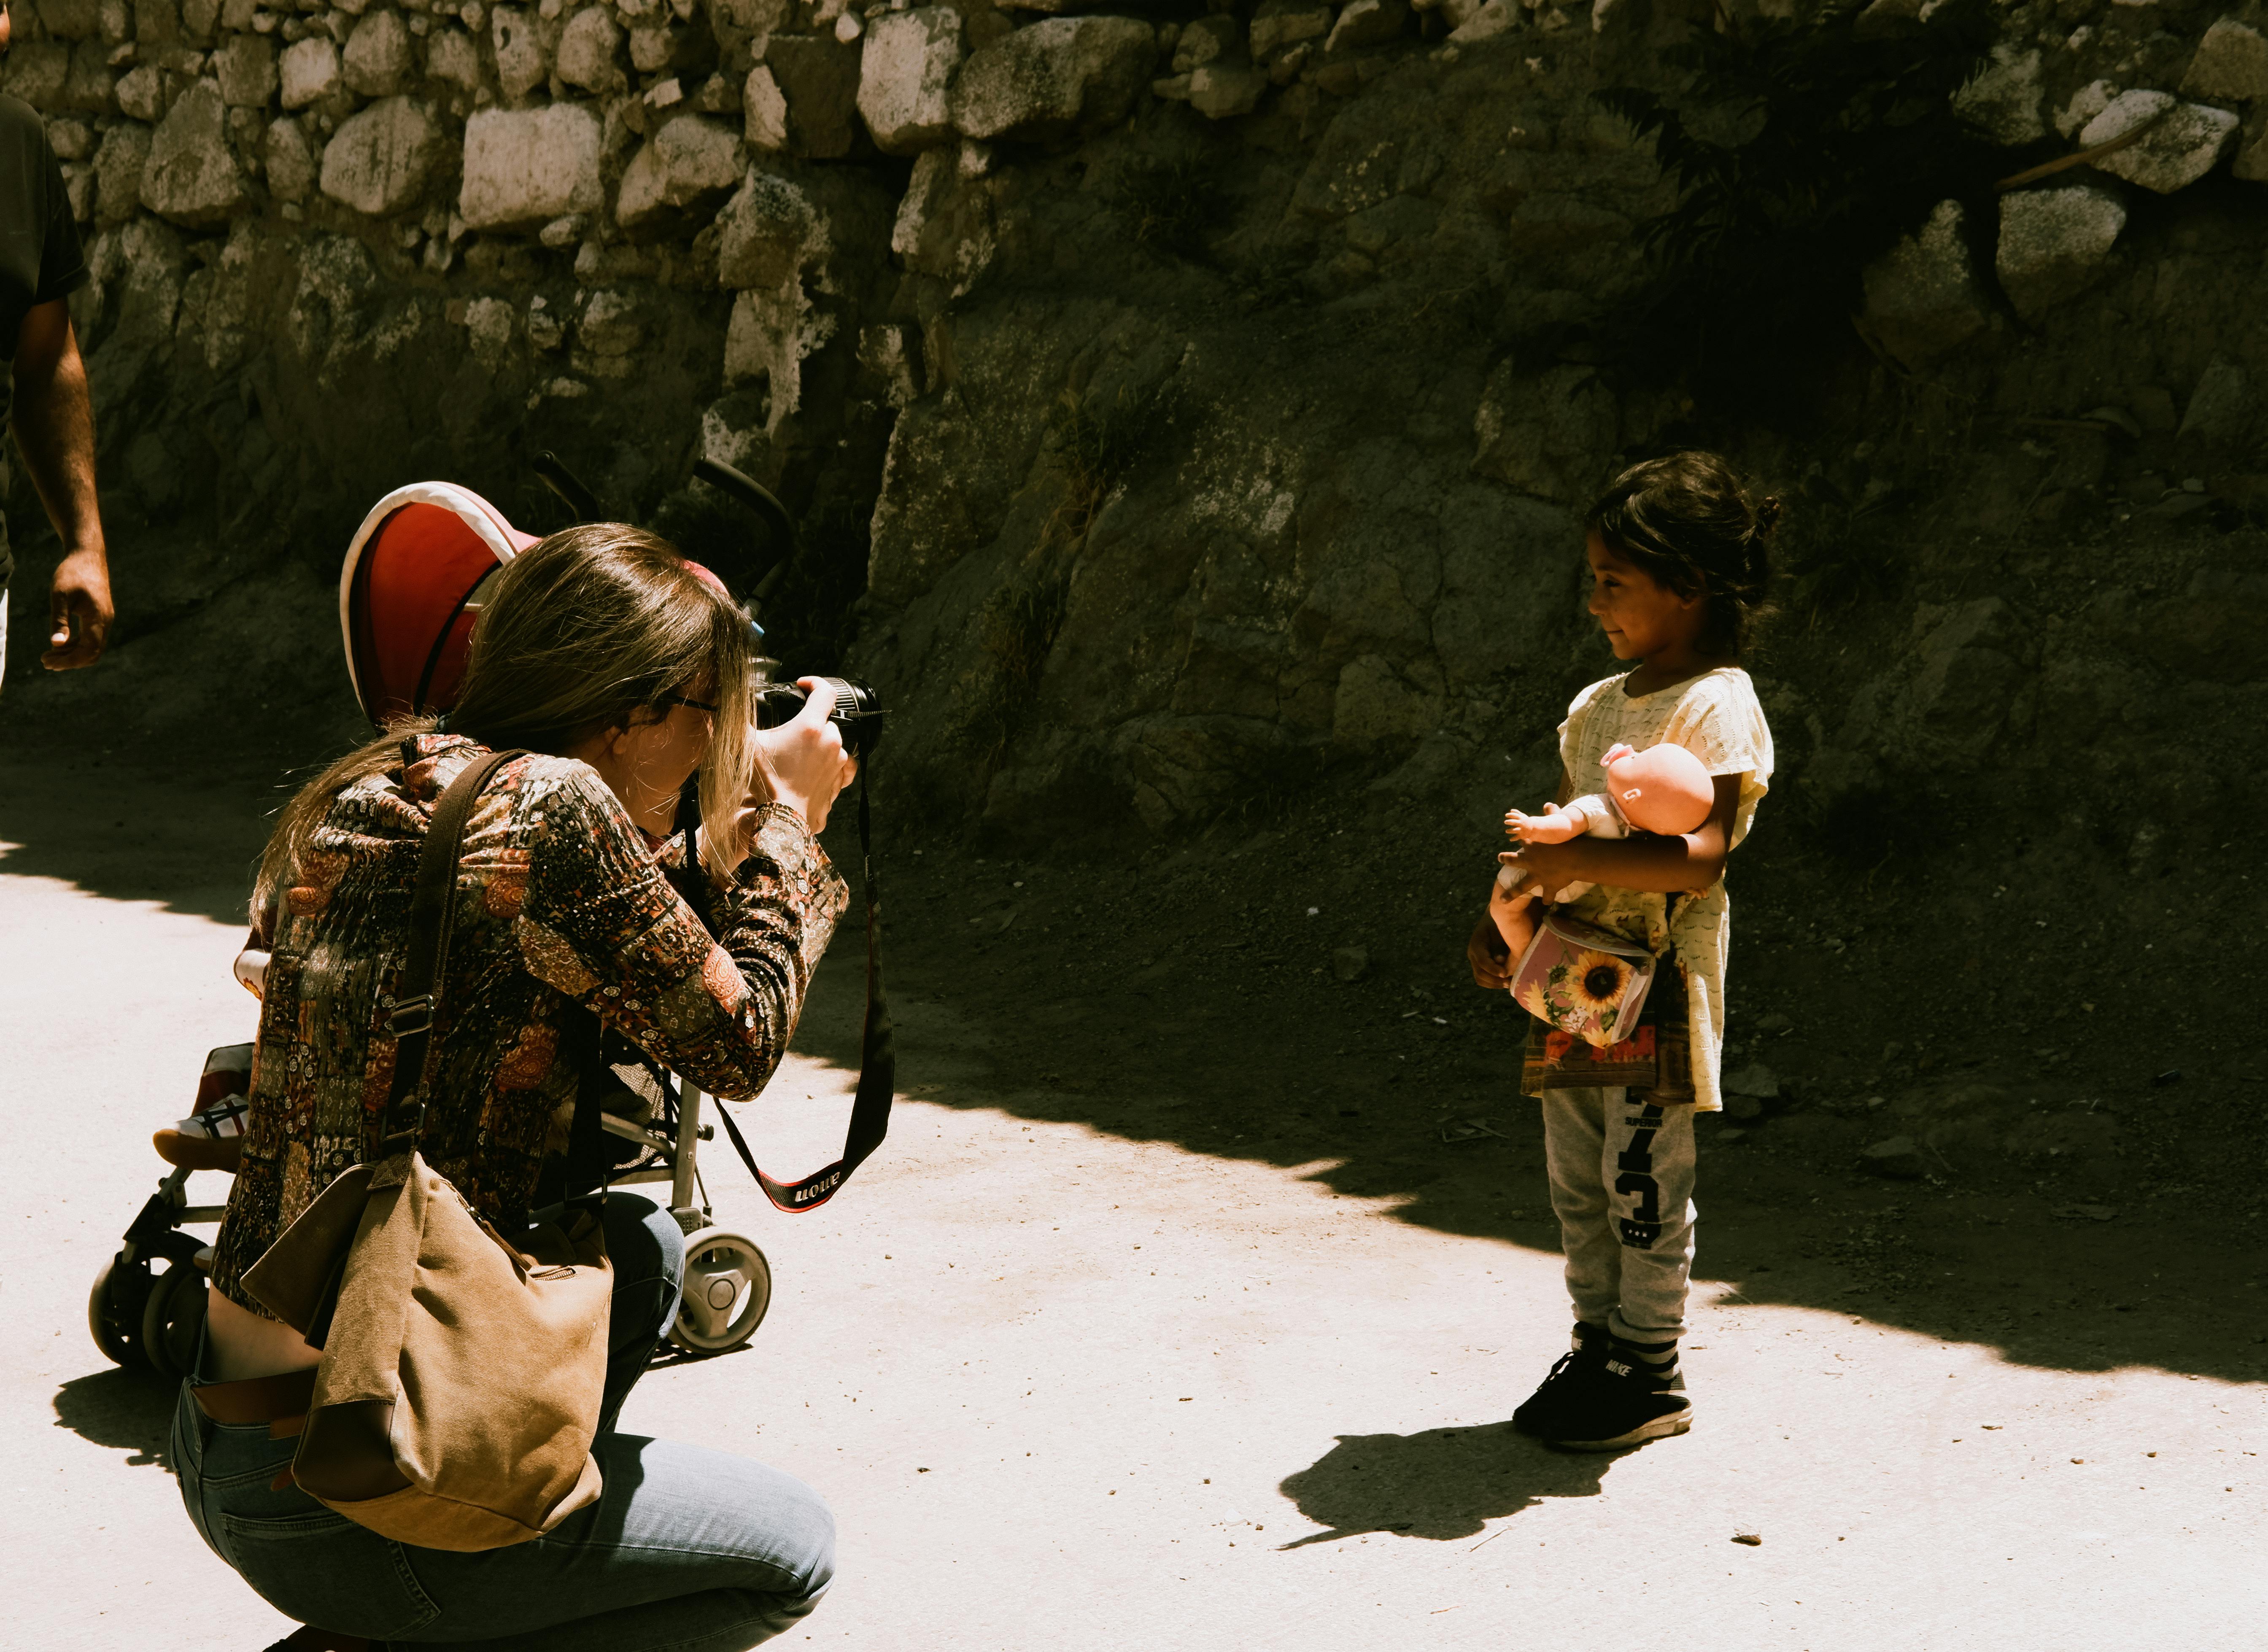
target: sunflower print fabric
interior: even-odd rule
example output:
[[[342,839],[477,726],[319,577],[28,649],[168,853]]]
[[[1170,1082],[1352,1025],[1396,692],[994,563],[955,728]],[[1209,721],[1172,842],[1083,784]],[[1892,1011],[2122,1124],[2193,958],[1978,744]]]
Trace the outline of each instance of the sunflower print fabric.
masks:
[[[681,839],[656,848],[587,765],[538,754],[509,761],[489,781],[468,823],[432,1039],[432,1079],[421,1152],[485,1218],[509,1224],[527,1209],[554,1112],[576,1095],[570,1006],[580,1004],[656,1061],[716,1096],[745,1100],[766,1084],[792,1037],[811,975],[848,900],[845,885],[792,810],[762,811],[750,855],[716,905],[719,935],[714,939],[669,881],[682,857]],[[341,1171],[377,1154],[379,1122],[391,1088],[394,1044],[384,1024],[405,961],[411,891],[431,813],[445,787],[485,750],[462,737],[418,736],[408,764],[354,784],[335,802],[287,889],[254,927],[254,943],[269,950],[241,1164],[216,1245],[212,1284],[243,1307],[265,1313],[241,1286],[243,1272]]]

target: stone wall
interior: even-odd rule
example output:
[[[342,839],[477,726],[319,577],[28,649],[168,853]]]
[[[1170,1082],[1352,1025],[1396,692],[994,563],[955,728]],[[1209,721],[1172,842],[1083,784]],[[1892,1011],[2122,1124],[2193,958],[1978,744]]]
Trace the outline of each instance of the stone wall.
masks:
[[[257,8],[247,0],[53,0],[20,17],[5,87],[48,114],[98,274],[75,310],[94,366],[128,642],[107,689],[162,721],[152,684],[257,678],[263,705],[337,694],[325,587],[353,521],[387,486],[453,475],[549,526],[524,459],[551,446],[592,478],[612,510],[707,532],[687,472],[703,451],[744,466],[825,524],[772,617],[811,664],[844,630],[798,610],[856,604],[854,659],[896,707],[888,782],[938,821],[1031,833],[1123,819],[1171,832],[1317,783],[1486,800],[1550,781],[1549,734],[1570,687],[1604,669],[1579,610],[1577,510],[1620,461],[1678,441],[1728,448],[1797,504],[1790,611],[1764,672],[1794,788],[1822,822],[1928,783],[2012,807],[2073,760],[2110,789],[2212,775],[2210,743],[2257,712],[2262,650],[2231,613],[2260,596],[2257,388],[2268,374],[2268,325],[2252,297],[2268,248],[2268,23],[2188,5],[2036,0],[1999,9],[2001,41],[1960,105],[2005,156],[1854,281],[1855,323],[1800,426],[1697,407],[1663,363],[1631,360],[1616,324],[1654,280],[1635,231],[1675,201],[1651,148],[1594,96],[1615,84],[1681,92],[1660,53],[1693,26],[1673,2],[1297,0],[1116,15],[1068,0],[868,9],[792,0]],[[2167,852],[2079,817],[2058,829],[2112,857]],[[2096,158],[2003,193],[1999,180],[2085,149]],[[1918,7],[1875,0],[1870,29],[1913,28]],[[1686,112],[1737,135],[1741,109]]]

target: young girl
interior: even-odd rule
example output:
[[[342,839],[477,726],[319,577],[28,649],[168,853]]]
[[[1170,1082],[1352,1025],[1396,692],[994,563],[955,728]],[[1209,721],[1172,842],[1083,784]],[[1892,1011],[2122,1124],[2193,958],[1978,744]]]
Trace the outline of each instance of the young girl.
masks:
[[[1771,731],[1740,657],[1764,611],[1777,500],[1754,499],[1722,458],[1687,452],[1631,467],[1587,513],[1590,607],[1616,657],[1634,667],[1583,689],[1560,728],[1563,804],[1612,745],[1680,744],[1700,758],[1713,781],[1713,807],[1699,830],[1680,836],[1576,837],[1565,843],[1531,843],[1498,858],[1523,876],[1513,891],[1491,890],[1491,912],[1468,944],[1474,977],[1483,987],[1506,988],[1513,964],[1498,928],[1527,897],[1589,883],[1569,910],[1666,955],[1632,1039],[1601,1051],[1531,1021],[1522,1089],[1542,1098],[1552,1204],[1559,1219],[1574,1317],[1573,1347],[1513,1417],[1516,1428],[1565,1448],[1611,1450],[1688,1430],[1691,1416],[1677,1362],[1693,1246],[1694,1111],[1717,1109],[1729,911],[1721,875],[1730,850],[1744,838],[1773,767]]]

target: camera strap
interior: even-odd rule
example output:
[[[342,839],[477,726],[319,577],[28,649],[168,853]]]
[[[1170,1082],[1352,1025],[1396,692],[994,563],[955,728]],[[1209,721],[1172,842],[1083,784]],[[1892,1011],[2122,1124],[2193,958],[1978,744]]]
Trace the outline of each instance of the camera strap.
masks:
[[[779,1209],[792,1214],[811,1210],[826,1202],[885,1139],[895,1094],[895,1046],[880,963],[880,899],[871,840],[871,751],[858,775],[858,826],[866,927],[866,1005],[862,1040],[861,1068],[843,1154],[836,1161],[794,1183],[782,1183],[767,1175],[758,1165],[736,1121],[722,1102],[715,1108],[737,1153],[767,1197]]]

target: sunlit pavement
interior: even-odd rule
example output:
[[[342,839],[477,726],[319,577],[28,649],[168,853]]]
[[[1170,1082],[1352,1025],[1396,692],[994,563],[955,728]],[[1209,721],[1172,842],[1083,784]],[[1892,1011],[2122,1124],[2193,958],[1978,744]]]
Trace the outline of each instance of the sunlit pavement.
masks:
[[[1822,1311],[1745,1305],[1729,1285],[1704,1286],[1688,1361],[1695,1431],[1621,1457],[1557,1456],[1510,1434],[1506,1419],[1561,1348],[1565,1317],[1553,1255],[1396,1222],[1390,1201],[1342,1197],[1291,1171],[1018,1119],[1016,1095],[976,1095],[983,1061],[943,1011],[908,1002],[897,1017],[917,1092],[900,1103],[888,1143],[832,1205],[799,1219],[772,1213],[727,1151],[703,1159],[718,1215],[768,1250],[777,1285],[770,1316],[747,1350],[649,1372],[623,1424],[761,1457],[820,1487],[841,1521],[840,1581],[821,1611],[787,1639],[886,1648],[1554,1647],[1645,1641],[1762,1648],[2256,1648],[2263,1643],[2262,1389],[2147,1369],[2066,1374]],[[250,1036],[254,1005],[228,975],[240,931],[214,919],[16,872],[0,855],[0,985],[18,1171],[0,1295],[0,1457],[10,1646],[257,1649],[289,1628],[198,1542],[163,1462],[170,1393],[104,1361],[85,1330],[86,1291],[161,1170],[148,1137],[185,1109],[205,1049]],[[851,1075],[799,1056],[743,1118],[772,1172],[801,1174],[837,1150]],[[858,993],[854,958],[823,971],[821,992],[843,1015]],[[225,1180],[202,1177],[192,1196],[219,1200]]]

